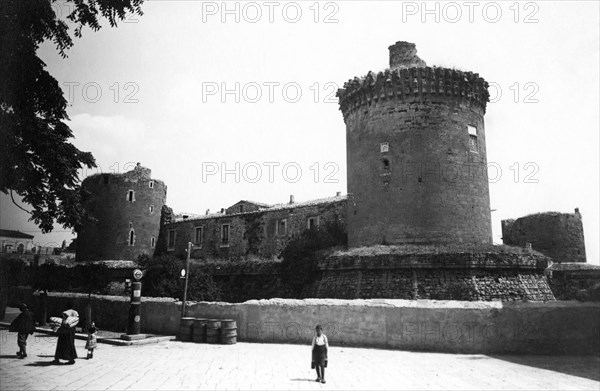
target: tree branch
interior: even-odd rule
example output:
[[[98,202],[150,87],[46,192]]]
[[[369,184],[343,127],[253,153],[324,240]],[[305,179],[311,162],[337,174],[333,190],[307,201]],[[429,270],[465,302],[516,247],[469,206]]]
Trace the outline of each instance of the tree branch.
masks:
[[[16,203],[16,202],[13,196],[13,192],[11,189],[10,192],[11,199],[14,205],[18,207],[20,209],[31,215],[32,213],[32,212],[25,209]]]

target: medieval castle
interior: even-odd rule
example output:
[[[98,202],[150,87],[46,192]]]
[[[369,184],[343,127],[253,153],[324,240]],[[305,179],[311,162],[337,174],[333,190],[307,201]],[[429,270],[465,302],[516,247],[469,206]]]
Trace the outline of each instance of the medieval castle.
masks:
[[[502,222],[503,243],[521,247],[517,252],[493,251],[484,117],[489,96],[486,81],[475,73],[429,66],[417,56],[415,44],[398,42],[390,47],[390,67],[385,71],[351,79],[338,91],[339,105],[346,125],[348,193],[307,202],[296,202],[292,195],[287,203],[272,205],[243,200],[217,213],[200,215],[175,215],[166,205],[166,184],[152,177],[150,170],[139,165],[132,171],[122,174],[98,174],[85,179],[81,187],[90,195],[86,205],[97,221],[78,227],[77,259],[81,261],[136,259],[139,254],[161,254],[184,255],[189,241],[193,244],[191,257],[195,259],[235,259],[247,256],[276,258],[290,239],[304,230],[335,223],[347,230],[349,250],[334,255],[321,263],[323,273],[321,286],[315,292],[315,297],[385,297],[418,298],[434,297],[439,290],[449,291],[449,286],[470,287],[466,300],[523,299],[546,300],[554,298],[543,277],[550,260],[561,263],[586,262],[581,217],[578,210],[573,214],[547,213]],[[375,248],[376,267],[365,261],[363,248]],[[415,251],[416,246],[429,249],[432,245],[440,248],[433,253]],[[410,251],[399,251],[402,246],[410,247]]]

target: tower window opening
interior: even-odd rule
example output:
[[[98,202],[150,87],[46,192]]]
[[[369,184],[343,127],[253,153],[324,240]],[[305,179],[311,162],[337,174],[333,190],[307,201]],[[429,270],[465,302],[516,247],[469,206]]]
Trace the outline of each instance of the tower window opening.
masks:
[[[132,228],[129,233],[129,246],[133,246],[134,244],[134,238],[135,238],[134,234],[134,230]]]
[[[150,181],[149,184],[149,188],[154,188],[154,181]]]
[[[151,248],[154,248],[155,246],[155,237],[151,237]]]
[[[129,190],[127,194],[127,201],[132,202],[136,201],[135,200],[135,195],[133,190]]]
[[[385,171],[389,171],[390,167],[390,163],[388,159],[382,159],[383,167],[383,168]]]
[[[478,142],[477,137],[478,137],[477,133],[477,129],[476,127],[471,125],[467,125],[467,127],[469,138],[469,151],[471,152],[478,153]]]
[[[149,210],[150,214],[153,214],[154,212],[154,206],[152,205],[150,205]]]

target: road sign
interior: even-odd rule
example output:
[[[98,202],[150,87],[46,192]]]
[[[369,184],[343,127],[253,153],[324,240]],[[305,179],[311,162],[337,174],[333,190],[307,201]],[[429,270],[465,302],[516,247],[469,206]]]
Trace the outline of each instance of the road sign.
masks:
[[[135,269],[133,272],[133,277],[137,280],[141,279],[143,275],[143,272],[139,269]]]

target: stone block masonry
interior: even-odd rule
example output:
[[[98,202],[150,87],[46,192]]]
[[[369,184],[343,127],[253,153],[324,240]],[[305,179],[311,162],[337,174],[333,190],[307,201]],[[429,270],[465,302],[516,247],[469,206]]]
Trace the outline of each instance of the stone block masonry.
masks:
[[[339,104],[346,126],[348,187],[348,245],[352,247],[387,244],[422,243],[491,243],[492,237],[484,117],[488,99],[487,82],[476,74],[443,68],[427,67],[416,55],[415,44],[399,42],[390,47],[390,69],[377,73],[369,72],[366,77],[350,79],[338,92]]]
[[[328,224],[338,224],[344,230],[346,223],[346,196],[338,196],[314,201],[265,206],[260,209],[253,208],[248,211],[237,212],[238,209],[229,208],[230,213],[221,213],[203,216],[192,216],[167,223],[161,227],[161,236],[156,254],[168,254],[176,256],[184,256],[188,241],[195,245],[191,255],[192,259],[237,259],[249,256],[256,256],[268,259],[278,257],[281,252],[290,239],[310,227],[311,222],[316,226]],[[228,230],[225,238],[224,230]]]
[[[519,253],[519,249],[511,249],[513,253],[491,246],[487,249],[464,251],[439,248],[419,249],[417,253],[409,249],[394,253],[395,247],[378,246],[379,254],[364,255],[358,250],[340,251],[318,263],[322,273],[315,292],[315,297],[324,298],[359,299],[371,299],[380,298],[485,301],[550,301],[555,299],[544,272],[549,260],[541,254],[523,252]]]
[[[560,263],[569,262],[586,262],[586,257],[582,218],[578,208],[576,208],[574,213],[565,213],[551,212],[534,214],[522,217],[515,220],[502,220],[502,239],[504,244],[524,247],[527,243],[531,243],[532,248],[552,258],[553,262]]]
[[[160,180],[152,179],[150,170],[138,164],[133,170],[122,174],[99,174],[88,177],[82,182],[84,205],[94,219],[76,228],[78,237],[76,257],[78,261],[117,260],[136,260],[139,255],[144,254],[152,256],[154,252],[159,233],[161,214],[161,210],[166,201],[167,186]]]

